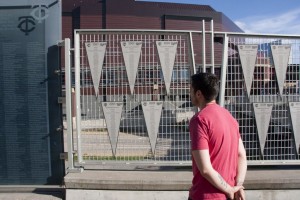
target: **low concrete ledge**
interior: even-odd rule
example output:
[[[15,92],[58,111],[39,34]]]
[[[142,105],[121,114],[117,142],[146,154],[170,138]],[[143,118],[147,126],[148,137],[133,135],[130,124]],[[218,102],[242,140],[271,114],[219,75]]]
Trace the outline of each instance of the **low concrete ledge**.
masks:
[[[249,170],[246,177],[245,183],[244,185],[246,189],[255,190],[274,190],[295,189],[300,189],[300,170]]]
[[[192,171],[108,171],[86,170],[81,173],[70,173],[66,175],[64,179],[66,188],[69,189],[74,189],[117,190],[132,190],[155,191],[186,191],[191,187]],[[300,189],[300,178],[299,180],[300,170],[248,170],[244,186],[248,190],[273,190],[296,189]]]
[[[189,172],[178,172],[174,171],[170,172],[163,171],[100,171],[86,170],[81,173],[69,173],[65,178],[65,184],[66,188],[79,189],[91,189],[114,190],[162,190],[160,191],[169,190],[186,190],[190,187],[192,174]]]

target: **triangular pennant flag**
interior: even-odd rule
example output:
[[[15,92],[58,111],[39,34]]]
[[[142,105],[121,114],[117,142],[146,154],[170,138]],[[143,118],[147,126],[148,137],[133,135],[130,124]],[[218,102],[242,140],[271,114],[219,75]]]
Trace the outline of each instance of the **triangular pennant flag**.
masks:
[[[291,45],[271,45],[271,49],[276,72],[277,80],[279,88],[280,95],[282,95],[283,91],[284,83],[286,75],[287,67],[288,65],[291,48]]]
[[[108,131],[111,144],[112,150],[114,157],[116,154],[116,150],[119,132],[120,123],[122,112],[123,103],[121,102],[102,102],[102,106],[105,118]]]
[[[123,41],[122,43],[121,41],[121,46],[123,54],[125,64],[128,78],[129,83],[131,92],[132,95],[134,91],[135,80],[136,82],[136,76],[140,58],[141,53],[142,43],[141,41]]]
[[[300,102],[289,102],[289,105],[291,118],[293,129],[294,136],[295,140],[296,148],[297,153],[299,154],[300,142],[300,124],[298,120],[300,119]]]
[[[106,42],[86,42],[85,45],[87,53],[88,59],[89,64],[93,83],[96,96],[97,98],[98,96],[98,92],[99,84],[101,76],[102,69],[104,60],[104,57],[106,49]]]
[[[145,102],[141,102],[146,123],[148,134],[152,151],[153,155],[155,153],[155,149],[156,145],[157,137],[159,131],[159,127],[161,115],[162,107],[163,103],[160,101],[143,101]]]
[[[260,145],[261,147],[262,155],[264,149],[268,131],[273,105],[272,103],[253,103],[254,110],[257,127]]]
[[[238,47],[240,58],[244,76],[245,81],[248,95],[249,96],[250,94],[252,82],[255,67],[256,59],[257,55],[258,45],[238,45]]]
[[[168,95],[170,92],[170,88],[172,76],[173,68],[174,66],[177,49],[177,46],[178,42],[176,41],[156,41],[157,48],[160,61],[162,68],[163,75],[167,93]]]

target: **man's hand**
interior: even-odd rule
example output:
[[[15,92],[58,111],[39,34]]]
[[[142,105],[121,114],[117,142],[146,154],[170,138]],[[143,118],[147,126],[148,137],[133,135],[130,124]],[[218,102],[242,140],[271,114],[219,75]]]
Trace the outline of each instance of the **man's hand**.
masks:
[[[235,200],[245,200],[246,198],[245,197],[245,193],[244,189],[240,189],[240,190],[236,192],[234,196]]]
[[[226,194],[228,198],[233,200],[235,198],[235,194],[241,190],[245,189],[244,188],[243,186],[233,186],[235,187],[231,187],[228,191],[227,194]]]

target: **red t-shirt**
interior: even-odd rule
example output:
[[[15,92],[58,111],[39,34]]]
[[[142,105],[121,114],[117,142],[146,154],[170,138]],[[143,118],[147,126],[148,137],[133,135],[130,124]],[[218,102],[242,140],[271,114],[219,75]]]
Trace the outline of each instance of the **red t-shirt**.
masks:
[[[216,104],[209,104],[198,113],[194,115],[190,122],[191,150],[203,150],[208,149],[209,151],[211,162],[214,169],[223,177],[226,182],[232,186],[235,186],[235,178],[237,173],[238,151],[238,145],[240,136],[238,123],[227,110]],[[197,167],[194,158],[192,158],[193,180],[189,195],[192,200],[226,200],[226,195],[216,188],[203,177]]]

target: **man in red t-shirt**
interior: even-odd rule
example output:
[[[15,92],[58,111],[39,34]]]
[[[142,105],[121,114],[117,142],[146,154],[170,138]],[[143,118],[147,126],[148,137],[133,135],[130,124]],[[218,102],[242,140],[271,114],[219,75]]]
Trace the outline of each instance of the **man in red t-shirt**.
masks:
[[[241,139],[237,122],[227,110],[217,105],[216,100],[219,90],[219,83],[218,79],[215,75],[208,73],[200,73],[191,76],[191,87],[190,94],[193,105],[198,107],[200,111],[194,115],[190,122],[190,130],[192,157],[193,180],[189,195],[189,200],[223,200],[230,199],[245,200],[245,195],[243,185],[247,169],[247,163],[245,150]]]

